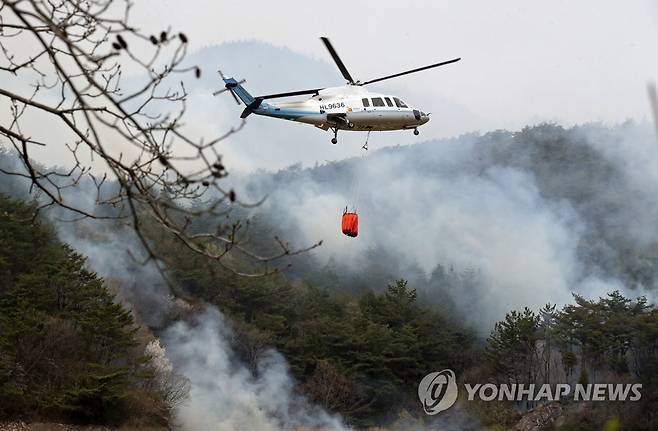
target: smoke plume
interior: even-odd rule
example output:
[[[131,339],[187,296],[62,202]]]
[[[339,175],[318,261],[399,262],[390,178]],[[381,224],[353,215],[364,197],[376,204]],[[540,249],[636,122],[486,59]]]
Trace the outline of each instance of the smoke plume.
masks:
[[[654,293],[658,237],[654,226],[658,210],[658,176],[654,167],[658,164],[658,147],[651,127],[629,123],[611,128],[593,125],[564,129],[555,125],[541,125],[515,133],[502,131],[376,151],[366,157],[304,169],[297,165],[277,173],[252,176],[240,192],[256,196],[269,195],[264,212],[282,236],[303,241],[325,240],[322,248],[312,254],[317,266],[334,265],[345,280],[369,276],[371,288],[382,288],[394,278],[406,278],[429,299],[449,297],[457,315],[486,333],[509,310],[526,306],[537,309],[548,302],[562,304],[570,301],[573,292],[595,298],[617,288],[632,296]],[[340,234],[340,218],[344,207],[357,208],[361,220],[359,237],[353,240]]]

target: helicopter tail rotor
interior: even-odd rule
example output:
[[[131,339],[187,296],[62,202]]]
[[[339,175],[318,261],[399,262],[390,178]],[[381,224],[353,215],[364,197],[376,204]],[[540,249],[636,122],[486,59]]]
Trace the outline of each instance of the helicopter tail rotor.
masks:
[[[236,104],[240,105],[240,100],[242,100],[247,106],[254,101],[254,98],[240,85],[246,82],[244,79],[237,81],[233,78],[226,78],[220,70],[217,70],[225,84],[225,88],[217,91],[213,92],[213,96],[216,96],[225,92],[228,91],[236,102]]]

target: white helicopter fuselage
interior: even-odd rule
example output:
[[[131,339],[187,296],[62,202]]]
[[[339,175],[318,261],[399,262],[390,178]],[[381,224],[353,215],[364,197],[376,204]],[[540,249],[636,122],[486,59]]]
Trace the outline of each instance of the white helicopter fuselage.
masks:
[[[378,82],[411,74],[457,62],[460,58],[445,61],[365,81],[355,80],[342,61],[327,37],[320,37],[348,85],[338,87],[319,88],[264,95],[254,98],[241,85],[244,80],[239,82],[233,78],[224,78],[225,86],[239,104],[239,98],[246,106],[241,115],[243,119],[252,114],[299,122],[313,125],[324,130],[331,130],[335,133],[331,142],[336,145],[338,130],[369,131],[386,131],[412,129],[415,135],[419,134],[418,127],[429,121],[429,115],[418,109],[411,108],[399,98],[367,91],[364,86]],[[268,100],[297,96],[312,95],[308,100],[276,103]],[[220,94],[225,89],[212,94]]]
[[[411,129],[415,129],[429,121],[429,115],[417,109],[411,108],[400,99],[393,96],[370,92],[362,87],[355,85],[347,85],[339,87],[325,88],[309,99],[300,101],[271,103],[264,101],[254,110],[253,114],[266,116],[310,124],[325,130],[332,129],[360,131],[385,131]]]

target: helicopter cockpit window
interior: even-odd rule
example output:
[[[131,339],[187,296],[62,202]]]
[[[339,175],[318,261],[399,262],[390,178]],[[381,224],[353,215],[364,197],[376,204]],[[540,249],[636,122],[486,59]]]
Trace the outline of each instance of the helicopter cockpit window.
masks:
[[[398,108],[408,108],[408,107],[404,102],[397,98],[394,98],[395,103]]]
[[[369,101],[367,98],[363,98],[362,101],[364,107],[368,107],[370,106]]]
[[[372,102],[374,107],[381,107],[385,106],[382,98],[376,97],[377,98],[372,98]]]
[[[393,105],[393,104],[390,98],[389,97],[385,97],[385,100],[388,107],[392,107]]]

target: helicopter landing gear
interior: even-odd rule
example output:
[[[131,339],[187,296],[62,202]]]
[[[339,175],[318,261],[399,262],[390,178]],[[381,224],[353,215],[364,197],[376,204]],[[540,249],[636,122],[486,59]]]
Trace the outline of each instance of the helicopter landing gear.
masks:
[[[418,136],[419,134],[419,132],[417,128],[416,129],[415,128],[413,132],[414,134],[414,135]]]
[[[333,144],[337,144],[338,140],[337,139],[338,128],[334,128],[332,129],[334,132],[334,136],[331,140],[332,145]]]

